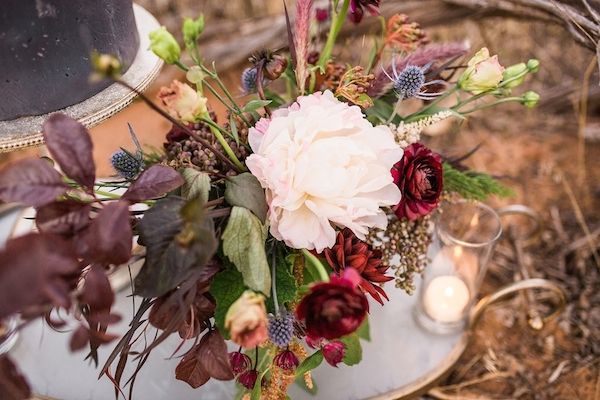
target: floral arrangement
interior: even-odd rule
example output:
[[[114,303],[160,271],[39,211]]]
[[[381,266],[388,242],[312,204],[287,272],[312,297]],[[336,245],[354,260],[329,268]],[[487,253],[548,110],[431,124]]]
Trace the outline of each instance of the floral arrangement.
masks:
[[[536,93],[512,94],[525,78],[539,68],[536,59],[505,68],[484,47],[462,65],[470,49],[459,43],[430,44],[425,31],[403,14],[389,17],[365,64],[349,66],[333,49],[344,23],[359,23],[370,14],[377,15],[380,0],[334,0],[328,9],[315,9],[310,0],[298,0],[293,15],[287,15],[289,44],[286,52],[265,50],[253,55],[240,80],[245,101],[225,87],[214,66],[205,64],[199,44],[205,19],[185,19],[182,30],[187,58],[175,38],[164,27],[150,34],[152,52],[185,72],[187,83],[176,81],[160,90],[157,104],[140,94],[149,105],[172,123],[162,152],[146,153],[137,143],[135,151],[120,149],[110,159],[120,179],[107,183],[96,183],[91,140],[84,126],[64,115],[56,114],[44,123],[44,135],[51,159],[23,160],[7,167],[0,174],[0,199],[35,207],[37,232],[10,240],[0,255],[0,320],[19,312],[23,321],[42,316],[55,329],[66,324],[50,311],[62,308],[79,326],[71,334],[71,351],[88,348],[90,358],[98,362],[97,348],[117,341],[101,372],[122,391],[126,363],[138,363],[129,386],[151,352],[170,335],[180,335],[184,354],[173,375],[196,389],[211,379],[237,381],[243,398],[285,399],[288,386],[295,382],[313,391],[312,370],[324,361],[332,366],[360,363],[362,340],[369,340],[368,316],[370,307],[385,307],[391,282],[410,294],[414,289],[411,278],[426,266],[432,213],[444,198],[482,199],[489,195],[507,195],[511,192],[486,173],[467,170],[461,162],[467,157],[447,158],[421,143],[421,132],[447,118],[462,119],[472,112],[510,101],[533,107],[540,97]],[[132,278],[132,292],[140,297],[127,334],[119,338],[111,334],[111,325],[120,318],[110,311],[115,298],[108,276],[118,267],[140,258],[145,261],[138,275]],[[0,393],[2,398],[21,399],[30,397],[27,383],[9,357],[0,357]],[[94,55],[96,73],[127,86],[120,78],[120,62],[110,55]],[[131,351],[146,331],[156,332],[155,338],[136,353]],[[210,101],[220,101],[229,111],[225,118],[216,116]],[[329,29],[323,46],[318,39],[328,25]],[[134,237],[144,251],[133,253]],[[227,339],[239,347],[228,353]]]

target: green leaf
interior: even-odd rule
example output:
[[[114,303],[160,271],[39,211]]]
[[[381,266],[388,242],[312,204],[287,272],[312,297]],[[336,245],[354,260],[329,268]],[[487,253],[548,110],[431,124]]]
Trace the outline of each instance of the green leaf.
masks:
[[[251,113],[265,106],[269,105],[272,101],[270,100],[251,100],[242,108],[242,112],[246,112]]]
[[[510,197],[515,195],[511,189],[504,186],[491,176],[485,173],[473,171],[460,171],[451,166],[450,164],[445,162],[443,165],[443,183],[445,191],[457,193],[464,198],[470,200],[475,200],[484,201],[489,195],[496,195],[500,197]]]
[[[283,304],[292,302],[296,298],[297,290],[295,278],[291,271],[291,266],[285,258],[281,258],[277,260],[275,276],[276,287],[279,304]],[[274,300],[271,296],[266,303],[268,313],[275,313]]]
[[[301,377],[305,373],[314,369],[318,367],[322,362],[324,358],[321,350],[319,350],[314,353],[308,357],[300,364],[296,370],[296,377]]]
[[[234,114],[231,114],[230,117],[229,121],[229,125],[231,130],[232,135],[237,145],[239,146],[239,136],[236,122],[235,121]]]
[[[242,274],[244,283],[251,289],[262,292],[268,297],[270,296],[271,282],[270,270],[265,251],[266,230],[257,217],[252,212],[245,208],[236,206],[232,208],[227,226],[222,236],[223,244],[223,252]]]
[[[247,208],[251,211],[264,223],[267,214],[268,208],[265,197],[265,193],[256,177],[250,173],[246,172],[227,179],[226,184],[225,199],[229,205]]]
[[[215,319],[215,323],[220,331],[227,340],[229,337],[229,332],[224,328],[225,315],[232,304],[242,295],[246,288],[243,283],[243,279],[240,272],[233,268],[227,268],[227,269],[215,275],[212,283],[210,292],[216,300]]]
[[[370,332],[370,327],[368,317],[368,315],[363,322],[359,327],[356,332],[359,338],[360,338],[367,341],[371,341]]]
[[[251,393],[251,400],[260,400],[261,398],[261,391],[262,387],[261,383],[265,375],[269,370],[271,368],[267,368],[258,375],[256,382],[253,389]]]
[[[217,242],[212,225],[212,221],[205,218],[203,203],[197,199],[186,202],[182,198],[168,197],[160,200],[144,214],[144,218],[138,223],[139,237],[139,243],[146,247],[146,255],[144,264],[135,280],[135,294],[145,297],[158,297],[173,289],[184,280],[194,271],[205,266],[217,249]]]
[[[207,173],[188,167],[183,170],[181,174],[185,181],[182,187],[182,196],[188,200],[198,198],[204,203],[208,201],[210,189],[211,189],[211,181],[209,176]]]
[[[342,360],[346,365],[350,366],[358,364],[362,359],[362,348],[359,337],[356,333],[349,335],[342,338],[340,340],[345,346],[345,354],[343,360]]]

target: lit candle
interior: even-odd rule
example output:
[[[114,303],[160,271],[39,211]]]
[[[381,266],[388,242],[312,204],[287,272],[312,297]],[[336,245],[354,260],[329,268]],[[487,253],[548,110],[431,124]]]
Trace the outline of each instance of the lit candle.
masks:
[[[456,322],[462,319],[464,315],[464,311],[470,300],[470,293],[468,288],[464,281],[456,276],[446,275],[436,277],[430,282],[425,291],[423,301],[425,310],[432,319],[445,323]]]

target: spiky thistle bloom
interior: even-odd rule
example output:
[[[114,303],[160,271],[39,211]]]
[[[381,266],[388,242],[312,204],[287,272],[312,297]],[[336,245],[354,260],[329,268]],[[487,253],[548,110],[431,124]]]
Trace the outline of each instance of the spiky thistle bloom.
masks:
[[[290,313],[285,312],[277,315],[269,317],[268,330],[268,335],[271,342],[280,347],[285,347],[290,343],[294,335],[294,316]]]
[[[257,78],[258,74],[256,68],[252,67],[248,67],[242,72],[241,79],[241,84],[244,94],[250,94],[256,92],[257,88]]]
[[[393,89],[394,81],[388,77],[393,73],[393,67],[397,71],[401,71],[409,65],[423,67],[429,64],[435,66],[466,54],[469,49],[468,45],[464,43],[448,43],[446,44],[433,44],[421,47],[404,57],[396,57],[387,65],[378,69],[374,80],[369,87],[367,94],[374,98],[380,97]]]
[[[111,157],[111,165],[120,176],[126,179],[130,180],[134,178],[140,173],[143,167],[143,162],[141,157],[137,157],[123,150],[117,150]]]
[[[417,121],[409,123],[401,122],[397,125],[393,124],[388,124],[393,133],[398,144],[404,149],[410,145],[419,141],[422,133],[425,129],[438,123],[454,115],[452,112],[445,110],[423,118]]]
[[[366,243],[357,238],[350,229],[346,228],[337,234],[336,243],[332,248],[324,249],[323,254],[327,261],[334,270],[339,274],[346,268],[353,268],[360,274],[361,278],[359,285],[362,290],[370,295],[381,304],[383,304],[383,298],[388,299],[387,295],[384,290],[378,285],[394,279],[393,277],[384,275],[389,267],[382,265],[381,254],[380,250],[374,250]]]

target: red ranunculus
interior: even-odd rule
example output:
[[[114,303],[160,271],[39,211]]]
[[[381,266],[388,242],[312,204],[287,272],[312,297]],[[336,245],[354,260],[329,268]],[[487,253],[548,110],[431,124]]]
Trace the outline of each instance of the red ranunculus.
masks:
[[[400,203],[393,208],[398,218],[406,218],[410,220],[414,220],[420,217],[428,214],[438,206],[440,196],[443,186],[443,174],[442,163],[440,155],[433,152],[425,146],[419,143],[415,143],[408,146],[404,151],[404,155],[401,161],[395,164],[391,171],[394,181],[403,194]]]
[[[312,286],[309,293],[302,299],[296,311],[298,319],[305,322],[307,335],[315,338],[336,339],[354,332],[361,324],[365,318],[368,311],[368,302],[366,297],[358,288],[361,279],[359,274],[352,268],[346,268],[341,277],[332,276],[330,282],[319,283]]]

